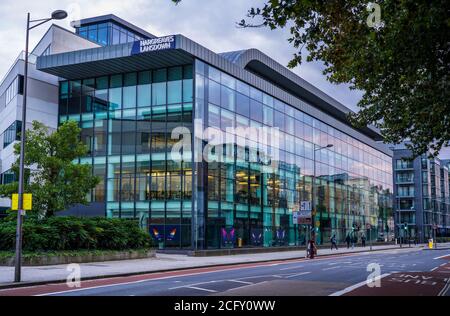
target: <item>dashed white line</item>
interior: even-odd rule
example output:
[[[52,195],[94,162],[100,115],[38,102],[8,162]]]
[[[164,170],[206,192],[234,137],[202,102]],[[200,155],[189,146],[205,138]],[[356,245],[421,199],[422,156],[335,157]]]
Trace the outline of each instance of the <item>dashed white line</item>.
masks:
[[[430,272],[432,272],[439,268],[439,266],[436,267],[430,270]]]

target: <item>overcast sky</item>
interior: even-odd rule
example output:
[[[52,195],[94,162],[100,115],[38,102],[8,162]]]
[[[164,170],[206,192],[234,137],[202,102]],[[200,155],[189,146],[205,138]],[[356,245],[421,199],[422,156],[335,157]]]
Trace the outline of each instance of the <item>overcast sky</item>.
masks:
[[[212,50],[217,53],[221,52],[251,48],[256,48],[270,56],[283,65],[287,65],[295,50],[287,41],[289,34],[288,29],[272,31],[264,28],[241,29],[236,27],[236,23],[246,16],[247,9],[253,6],[260,6],[265,0],[183,0],[181,4],[176,6],[169,0],[83,0],[79,1],[67,0],[42,0],[38,1],[22,0],[0,0],[0,77],[3,77],[20,51],[24,49],[26,18],[26,12],[30,12],[34,19],[48,17],[53,10],[62,9],[69,13],[69,17],[63,21],[57,21],[56,24],[71,30],[70,21],[85,18],[112,13],[136,25],[157,36],[176,34],[182,34]],[[328,82],[322,72],[322,65],[318,63],[305,63],[293,70],[297,74],[351,109],[357,110],[356,105],[361,95],[360,91],[352,91],[345,85],[335,85]],[[48,28],[49,24],[33,30],[30,36],[30,47],[33,48]]]

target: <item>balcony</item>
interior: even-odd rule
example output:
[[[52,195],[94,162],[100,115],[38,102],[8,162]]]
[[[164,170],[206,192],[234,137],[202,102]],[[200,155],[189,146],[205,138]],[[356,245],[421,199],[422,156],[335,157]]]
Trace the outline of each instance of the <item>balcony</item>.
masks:
[[[395,184],[413,184],[414,182],[414,178],[396,178],[395,180]]]

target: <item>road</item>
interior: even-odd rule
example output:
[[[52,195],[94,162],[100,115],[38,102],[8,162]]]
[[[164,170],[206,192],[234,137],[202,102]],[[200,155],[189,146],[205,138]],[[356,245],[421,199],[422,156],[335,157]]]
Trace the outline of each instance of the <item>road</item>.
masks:
[[[70,288],[65,284],[49,284],[29,287],[0,290],[0,295],[44,295],[67,296],[236,296],[298,296],[381,295],[450,295],[449,287],[450,279],[450,250],[425,250],[417,249],[402,249],[324,257],[319,257],[312,260],[303,258],[291,260],[229,266],[202,268],[94,280],[82,281],[80,288]],[[378,268],[380,273],[380,287],[367,287],[366,282],[369,275]],[[369,264],[372,269],[368,271]]]

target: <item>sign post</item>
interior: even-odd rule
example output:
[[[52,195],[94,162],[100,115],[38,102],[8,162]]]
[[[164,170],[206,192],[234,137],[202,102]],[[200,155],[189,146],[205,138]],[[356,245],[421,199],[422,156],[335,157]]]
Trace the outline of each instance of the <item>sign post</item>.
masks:
[[[369,231],[369,237],[370,251],[372,251],[372,246],[371,231],[371,224],[366,224],[366,229],[370,230]]]
[[[312,224],[312,216],[311,201],[301,201],[300,206],[300,210],[296,213],[297,219],[297,223],[303,225],[308,225],[309,229],[309,237],[311,240]],[[306,235],[305,237],[305,242],[306,240]]]

